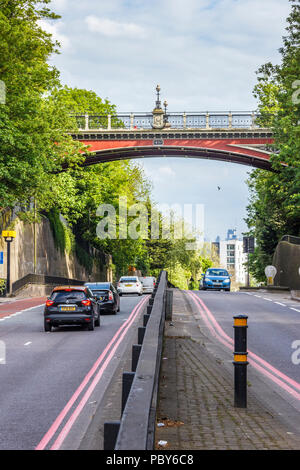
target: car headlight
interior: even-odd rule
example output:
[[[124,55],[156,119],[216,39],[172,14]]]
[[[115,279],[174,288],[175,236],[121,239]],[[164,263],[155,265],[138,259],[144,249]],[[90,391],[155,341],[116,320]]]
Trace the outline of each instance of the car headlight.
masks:
[[[226,279],[222,282],[227,283],[231,282],[230,281],[230,279]]]

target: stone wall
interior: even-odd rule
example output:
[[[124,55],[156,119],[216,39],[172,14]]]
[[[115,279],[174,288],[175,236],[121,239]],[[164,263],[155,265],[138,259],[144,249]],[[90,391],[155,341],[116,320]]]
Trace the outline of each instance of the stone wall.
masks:
[[[11,244],[11,283],[30,273],[43,274],[66,277],[81,280],[102,281],[106,280],[108,275],[106,266],[97,267],[96,263],[94,263],[93,273],[89,275],[85,268],[79,262],[74,254],[62,254],[55,246],[52,233],[48,219],[44,218],[39,224],[36,224],[36,270],[34,271],[34,224],[25,224],[17,219],[14,225],[14,229],[17,234],[16,238]],[[6,244],[1,236],[0,239],[0,251],[4,251],[4,264],[0,266],[0,278],[6,278]]]
[[[280,241],[277,246],[273,258],[273,264],[277,269],[277,273],[274,280],[274,284],[278,286],[286,286],[293,290],[300,290],[300,277],[299,273],[300,263],[300,245],[293,244],[285,241]]]

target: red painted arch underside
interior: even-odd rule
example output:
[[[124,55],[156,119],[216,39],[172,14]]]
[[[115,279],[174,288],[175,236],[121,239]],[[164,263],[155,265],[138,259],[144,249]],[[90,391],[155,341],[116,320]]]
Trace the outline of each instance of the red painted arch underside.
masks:
[[[174,146],[174,148],[186,147],[200,148],[205,149],[226,151],[230,153],[234,153],[247,155],[250,157],[256,157],[268,161],[270,157],[269,154],[259,149],[255,149],[245,148],[244,146],[273,144],[273,139],[267,138],[261,138],[255,139],[250,139],[173,139],[163,139],[163,145],[159,147],[168,146]],[[153,147],[153,139],[145,139],[143,140],[124,140],[100,141],[81,140],[82,143],[89,146],[89,151],[93,152],[132,147]]]

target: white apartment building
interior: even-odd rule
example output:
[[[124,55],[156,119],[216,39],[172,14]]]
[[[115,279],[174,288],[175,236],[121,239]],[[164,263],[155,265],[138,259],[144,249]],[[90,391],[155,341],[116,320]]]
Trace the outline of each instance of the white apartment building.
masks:
[[[236,283],[243,285],[247,284],[247,270],[244,265],[247,261],[247,254],[243,252],[243,241],[236,238],[235,234],[232,236],[227,237],[227,240],[219,242],[219,252],[220,266],[228,270],[234,276]]]

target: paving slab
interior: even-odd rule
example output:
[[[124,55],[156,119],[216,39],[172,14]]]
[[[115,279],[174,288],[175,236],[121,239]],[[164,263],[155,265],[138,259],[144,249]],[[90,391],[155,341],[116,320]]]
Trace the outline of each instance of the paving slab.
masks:
[[[252,391],[250,385],[248,391],[248,405],[246,410],[233,407],[233,365],[231,373],[211,351],[212,340],[204,328],[199,328],[198,318],[193,313],[191,306],[183,292],[177,289],[173,292],[173,317],[171,322],[166,322],[164,340],[163,357],[160,378],[157,422],[165,425],[156,426],[156,449],[177,450],[289,450],[300,449],[300,433],[291,430],[286,421],[266,407]],[[159,445],[158,441],[167,441],[166,445]]]

